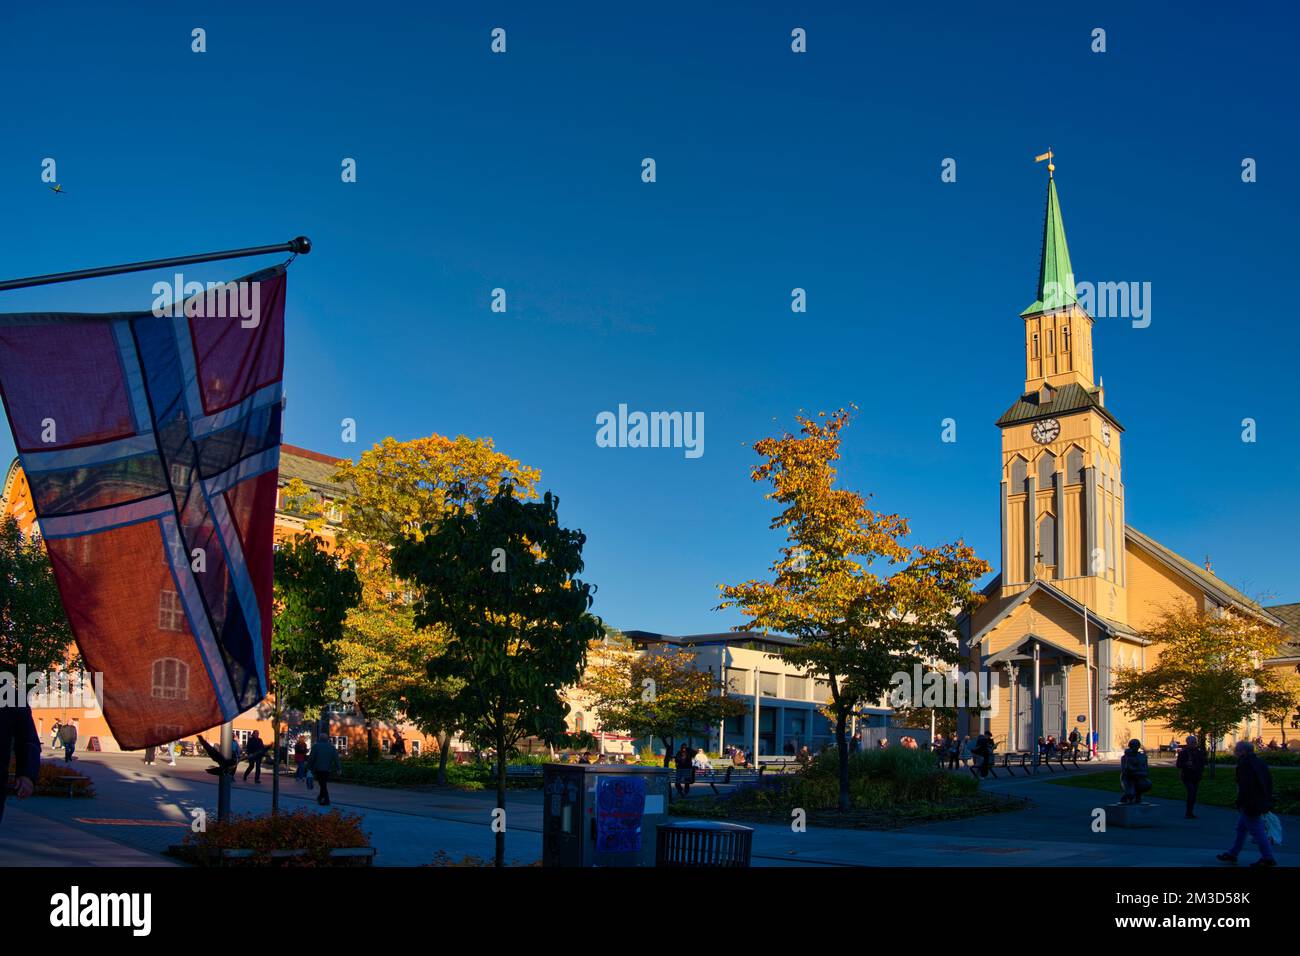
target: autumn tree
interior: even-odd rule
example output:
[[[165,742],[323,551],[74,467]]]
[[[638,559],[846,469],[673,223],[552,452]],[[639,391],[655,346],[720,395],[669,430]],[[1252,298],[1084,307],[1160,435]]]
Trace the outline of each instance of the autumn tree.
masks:
[[[799,417],[800,432],[761,439],[753,448],[765,460],[751,471],[752,480],[773,485],[766,496],[783,507],[769,527],[785,534],[786,542],[772,566],[773,580],[720,586],[723,608],[736,607],[749,618],[742,628],[778,632],[798,638],[798,643],[781,651],[785,661],[824,677],[830,688],[829,711],[833,715],[839,762],[839,809],[850,810],[848,720],[860,702],[881,702],[894,674],[961,660],[952,627],[957,613],[976,607],[981,599],[973,583],[991,568],[961,541],[934,547],[907,544],[908,522],[899,515],[873,511],[862,494],[834,486],[842,432],[851,417],[843,408],[833,414],[819,413],[816,418]]]
[[[0,520],[0,669],[15,674],[20,663],[30,672],[45,672],[66,666],[73,652],[73,638],[46,550],[39,537],[24,535],[14,518],[6,517]]]
[[[435,527],[456,503],[464,504],[477,497],[491,498],[504,482],[513,485],[519,498],[534,497],[539,472],[496,450],[490,438],[432,436],[406,441],[386,438],[357,458],[340,464],[332,478],[349,489],[341,504],[340,548],[354,561],[362,584],[362,600],[349,615],[341,645],[340,677],[349,681],[366,721],[371,753],[374,749],[374,720],[404,717],[438,741],[440,782],[445,783],[450,744],[461,723],[455,704],[460,688],[457,677],[429,673],[429,664],[440,655],[448,636],[443,628],[416,629],[409,588],[392,573],[391,542],[405,534],[420,539],[424,526]]]
[[[338,663],[337,643],[343,635],[343,623],[350,608],[360,600],[360,586],[352,566],[327,550],[319,537],[304,532],[279,547],[274,558],[274,616],[272,650],[269,672],[273,705],[272,718],[273,761],[278,759],[280,728],[284,714],[291,709],[304,710],[320,708],[327,701],[330,682],[335,677]],[[272,813],[278,809],[278,773],[273,773]]]
[[[1287,723],[1295,718],[1300,709],[1300,679],[1294,672],[1279,672],[1271,669],[1267,671],[1266,685],[1264,691],[1257,700],[1257,707],[1266,720],[1279,726],[1282,736],[1281,746],[1286,747],[1286,731]]]
[[[558,524],[558,499],[548,492],[540,503],[521,500],[507,484],[494,497],[469,500],[457,493],[452,511],[397,543],[392,554],[395,573],[419,589],[415,620],[417,627],[442,627],[448,635],[444,652],[430,663],[430,675],[456,678],[463,682],[457,698],[468,735],[494,746],[497,790],[496,866],[504,866],[504,823],[507,759],[522,736],[534,736],[549,743],[565,739],[568,707],[560,690],[580,680],[589,643],[601,634],[601,621],[590,613],[593,587],[579,579],[585,535]]]
[[[665,747],[664,766],[670,766],[676,738],[704,733],[724,721],[745,714],[749,708],[744,699],[724,696],[720,677],[695,666],[697,654],[683,649],[655,649],[639,653],[625,636],[616,632],[595,645],[578,691],[588,697],[602,727],[661,741]]]
[[[1141,635],[1161,648],[1158,660],[1149,669],[1121,668],[1114,672],[1107,700],[1122,707],[1136,720],[1166,723],[1176,733],[1194,733],[1209,746],[1258,712],[1268,712],[1286,704],[1277,675],[1263,666],[1263,660],[1276,654],[1284,638],[1280,630],[1246,615],[1227,612],[1207,612],[1191,606],[1180,606],[1165,610]]]

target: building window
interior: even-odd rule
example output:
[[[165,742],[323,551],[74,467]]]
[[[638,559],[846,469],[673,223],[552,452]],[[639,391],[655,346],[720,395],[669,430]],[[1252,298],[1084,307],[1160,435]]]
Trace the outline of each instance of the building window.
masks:
[[[1048,452],[1041,455],[1038,460],[1038,484],[1041,489],[1046,489],[1052,487],[1056,464],[1056,458],[1052,453]]]
[[[809,700],[808,678],[803,676],[786,674],[785,679],[786,692],[784,696],[788,699],[801,700]]]
[[[765,672],[760,672],[760,687],[762,696],[775,698],[779,696],[779,675],[775,673]]]
[[[1037,333],[1032,334],[1032,340],[1031,357],[1036,360],[1040,357],[1039,350],[1039,337]]]
[[[1047,354],[1051,355],[1054,354],[1054,331],[1048,330],[1046,334],[1047,336]]]
[[[1070,449],[1067,457],[1066,480],[1068,484],[1082,484],[1084,477],[1084,464],[1083,453],[1078,447]]]
[[[1025,490],[1027,474],[1027,468],[1025,460],[1018,456],[1012,459],[1010,473],[1011,471],[1011,484],[1010,489],[1011,493],[1021,493]]]
[[[188,700],[188,665],[178,659],[170,658],[163,658],[154,661],[152,667],[152,697],[160,699],[175,700]]]
[[[160,592],[159,615],[159,629],[177,632],[183,632],[185,628],[185,614],[178,595],[175,591],[164,590]]]
[[[1039,554],[1039,559],[1044,566],[1057,566],[1056,539],[1056,521],[1054,516],[1050,514],[1044,514],[1040,520],[1038,528],[1039,540],[1038,550]]]
[[[1061,328],[1062,344],[1062,351],[1068,353],[1070,350],[1070,331],[1068,325]]]

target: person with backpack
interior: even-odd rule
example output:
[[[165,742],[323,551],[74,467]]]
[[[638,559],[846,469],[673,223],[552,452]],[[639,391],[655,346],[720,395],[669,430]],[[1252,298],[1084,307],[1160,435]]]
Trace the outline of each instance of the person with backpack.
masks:
[[[73,723],[68,723],[61,726],[58,733],[58,738],[64,750],[65,756],[65,762],[69,762],[75,759],[73,755],[75,749],[78,733],[77,726]]]
[[[1237,794],[1236,805],[1239,811],[1234,844],[1227,852],[1216,855],[1218,860],[1235,864],[1248,833],[1260,850],[1260,859],[1250,865],[1254,867],[1272,867],[1278,864],[1272,852],[1264,818],[1272,810],[1272,778],[1268,767],[1256,755],[1254,746],[1249,741],[1239,741],[1233,749],[1237,759],[1236,772]]]
[[[1196,819],[1194,812],[1198,789],[1203,775],[1206,762],[1205,751],[1199,746],[1197,738],[1190,734],[1186,739],[1186,746],[1179,749],[1176,761],[1176,766],[1179,772],[1180,779],[1186,789],[1186,800],[1185,819]]]

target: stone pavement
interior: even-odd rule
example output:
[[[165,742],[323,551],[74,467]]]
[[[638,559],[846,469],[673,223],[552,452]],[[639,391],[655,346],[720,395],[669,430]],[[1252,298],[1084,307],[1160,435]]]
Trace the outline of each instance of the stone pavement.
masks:
[[[984,783],[988,790],[1028,796],[1035,804],[1030,809],[880,832],[813,827],[801,834],[779,824],[755,824],[754,866],[1222,866],[1212,858],[1230,844],[1236,817],[1233,810],[1203,806],[1196,821],[1183,820],[1181,803],[1159,799],[1160,825],[1149,829],[1092,831],[1093,811],[1116,801],[1118,793],[1052,785],[1046,778],[1004,777]],[[84,754],[74,765],[94,778],[99,796],[88,801],[41,797],[7,805],[17,812],[0,823],[0,865],[22,865],[24,849],[18,838],[25,828],[38,834],[27,843],[47,845],[56,863],[81,853],[100,866],[133,851],[158,861],[164,848],[182,838],[193,808],[202,807],[215,817],[216,778],[202,771],[208,761],[181,757],[175,769],[161,763],[147,768],[135,754]],[[493,793],[369,788],[341,783],[330,785],[335,808],[360,814],[378,852],[375,865],[408,866],[430,863],[439,849],[456,860],[468,854],[490,860],[494,841],[489,827],[494,799]],[[541,854],[541,794],[535,791],[510,791],[507,802],[507,858],[516,863],[534,863]],[[236,782],[231,796],[235,812],[267,812],[270,804],[270,776],[264,772],[262,784]],[[289,776],[281,776],[281,807],[318,809],[314,795]],[[1283,866],[1300,865],[1293,841],[1276,851]],[[1300,818],[1284,820],[1292,841],[1300,840]],[[1248,843],[1241,862],[1254,861],[1257,852]]]
[[[41,816],[22,808],[31,801],[20,803],[11,796],[6,802],[4,819],[0,824],[0,866],[74,867],[79,866],[169,866],[178,865],[165,858]]]

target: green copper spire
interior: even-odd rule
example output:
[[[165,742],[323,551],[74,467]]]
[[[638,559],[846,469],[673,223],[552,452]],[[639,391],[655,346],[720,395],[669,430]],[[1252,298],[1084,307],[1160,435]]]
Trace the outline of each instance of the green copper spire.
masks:
[[[1049,184],[1045,217],[1037,300],[1020,314],[1023,316],[1077,304],[1076,290],[1054,177],[1049,179]]]

